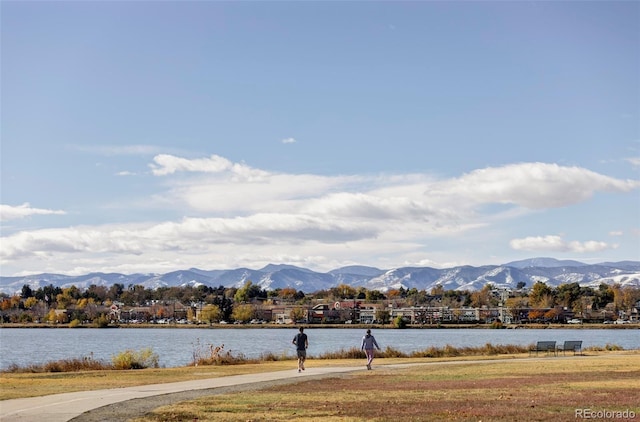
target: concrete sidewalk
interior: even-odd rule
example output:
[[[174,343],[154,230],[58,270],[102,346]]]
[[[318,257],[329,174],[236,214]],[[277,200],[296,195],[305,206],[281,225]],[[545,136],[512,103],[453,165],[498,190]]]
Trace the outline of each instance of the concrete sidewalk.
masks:
[[[66,393],[46,396],[0,401],[0,422],[37,422],[41,421],[54,422],[66,422],[88,411],[105,406],[134,399],[194,390],[210,389],[286,379],[302,379],[312,376],[335,374],[364,370],[365,366],[349,367],[328,367],[308,368],[300,374],[294,370],[250,374],[172,383],[147,385],[133,387]]]

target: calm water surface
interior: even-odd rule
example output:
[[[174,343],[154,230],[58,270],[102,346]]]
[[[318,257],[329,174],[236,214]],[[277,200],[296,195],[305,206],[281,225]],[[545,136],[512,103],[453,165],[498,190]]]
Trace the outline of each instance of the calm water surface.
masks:
[[[0,369],[5,369],[12,364],[23,366],[62,359],[79,358],[92,355],[96,359],[110,361],[112,356],[125,350],[138,350],[151,347],[159,356],[161,367],[185,366],[192,361],[194,352],[199,345],[203,347],[224,345],[226,350],[235,355],[242,354],[250,358],[258,357],[264,353],[294,356],[296,351],[290,341],[297,332],[296,326],[289,329],[277,328],[239,329],[230,328],[218,329],[139,328],[131,329],[54,329],[38,328],[28,329],[0,328]],[[382,348],[389,346],[406,353],[450,345],[457,347],[476,347],[490,343],[496,345],[529,345],[541,340],[562,342],[566,340],[582,340],[585,347],[615,344],[627,349],[640,349],[640,329],[508,329],[502,330],[480,329],[413,329],[405,330],[373,328],[373,332]],[[340,329],[310,327],[305,330],[309,337],[309,356],[317,356],[323,353],[358,347],[365,329],[348,328]]]

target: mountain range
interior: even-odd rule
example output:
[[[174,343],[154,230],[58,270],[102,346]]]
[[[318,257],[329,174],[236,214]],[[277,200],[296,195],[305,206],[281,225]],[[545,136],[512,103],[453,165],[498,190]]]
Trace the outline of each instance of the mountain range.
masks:
[[[552,258],[533,258],[500,265],[464,266],[442,269],[427,267],[404,267],[386,270],[365,266],[347,266],[324,273],[289,265],[268,265],[258,270],[243,268],[224,270],[203,270],[194,268],[161,274],[142,274],[94,273],[78,276],[71,276],[48,273],[13,277],[0,277],[0,293],[11,295],[20,292],[25,284],[35,290],[50,285],[65,288],[73,285],[82,290],[92,285],[110,286],[118,282],[126,287],[130,285],[141,285],[151,290],[162,287],[206,285],[212,287],[242,287],[248,280],[266,290],[272,290],[288,287],[306,293],[329,289],[344,284],[356,288],[361,287],[384,292],[390,289],[415,289],[428,291],[437,286],[441,286],[446,290],[479,290],[489,282],[497,288],[515,290],[521,282],[528,288],[540,280],[551,287],[575,282],[584,287],[597,287],[601,284],[617,284],[624,286],[640,287],[640,261],[605,262],[593,265],[577,261],[559,260]]]

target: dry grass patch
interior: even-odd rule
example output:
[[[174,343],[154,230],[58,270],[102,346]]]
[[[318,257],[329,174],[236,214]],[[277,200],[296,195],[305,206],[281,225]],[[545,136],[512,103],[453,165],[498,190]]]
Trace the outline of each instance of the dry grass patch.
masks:
[[[576,421],[575,409],[619,411],[631,410],[640,418],[640,408],[637,393],[640,389],[640,353],[624,353],[601,356],[586,356],[451,364],[447,363],[420,365],[409,368],[389,370],[379,365],[373,370],[321,381],[304,381],[296,384],[279,386],[250,394],[239,393],[209,397],[160,408],[146,417],[134,420],[137,422],[178,421],[303,421],[495,421]]]
[[[128,387],[134,386],[185,381],[203,378],[212,378],[261,372],[278,371],[292,368],[292,362],[269,362],[232,366],[212,366],[168,368],[151,368],[139,370],[109,370],[51,373],[0,373],[0,400],[28,397],[32,397],[69,392]]]

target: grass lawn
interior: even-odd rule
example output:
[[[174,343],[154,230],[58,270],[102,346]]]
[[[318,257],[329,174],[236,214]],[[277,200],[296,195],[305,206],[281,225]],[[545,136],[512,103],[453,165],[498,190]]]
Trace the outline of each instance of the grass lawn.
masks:
[[[363,371],[323,380],[301,380],[295,384],[281,385],[249,393],[243,392],[215,395],[160,408],[134,422],[183,421],[345,421],[573,421],[585,419],[600,420],[640,420],[640,351],[591,351],[582,356],[528,358],[528,354],[483,357],[431,358],[387,358],[374,360],[374,371]],[[0,400],[66,392],[162,383],[267,371],[294,370],[295,360],[225,366],[207,366],[119,371],[88,371],[68,373],[0,373]],[[363,365],[363,360],[345,359],[309,359],[306,366],[343,366]],[[428,363],[404,369],[385,369],[385,363]]]
[[[486,360],[480,363],[427,365],[390,370],[384,368],[385,359],[377,359],[374,370],[355,373],[339,378],[319,381],[303,381],[296,384],[279,386],[252,393],[237,393],[212,396],[156,409],[153,413],[133,422],[182,421],[324,421],[574,421],[584,419],[576,415],[588,415],[597,420],[624,420],[624,412],[640,421],[640,354],[636,351],[561,358],[551,357],[534,360],[517,359],[505,360]],[[607,412],[608,417],[595,418],[596,412]]]

